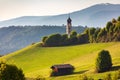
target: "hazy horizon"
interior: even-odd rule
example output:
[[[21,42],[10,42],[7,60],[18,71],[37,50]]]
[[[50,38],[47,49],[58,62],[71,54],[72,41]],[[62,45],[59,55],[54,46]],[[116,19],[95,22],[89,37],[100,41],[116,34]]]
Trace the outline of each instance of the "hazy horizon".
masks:
[[[52,1],[46,0],[0,0],[0,11],[1,9],[0,17],[0,21],[7,20],[9,19],[18,17],[23,16],[39,16],[52,15],[56,15],[68,13],[80,10],[91,6],[96,4],[107,3],[116,4],[120,4],[120,1],[116,0],[100,0],[102,1],[96,0],[60,0],[62,1],[56,0],[50,0]]]

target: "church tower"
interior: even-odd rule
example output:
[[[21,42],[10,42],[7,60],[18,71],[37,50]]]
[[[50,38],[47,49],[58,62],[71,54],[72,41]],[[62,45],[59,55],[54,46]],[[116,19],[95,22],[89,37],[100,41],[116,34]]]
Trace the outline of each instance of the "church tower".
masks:
[[[70,14],[67,20],[66,33],[66,35],[67,33],[69,38],[70,36],[70,35],[72,27],[72,22],[71,24],[72,21],[70,17]]]

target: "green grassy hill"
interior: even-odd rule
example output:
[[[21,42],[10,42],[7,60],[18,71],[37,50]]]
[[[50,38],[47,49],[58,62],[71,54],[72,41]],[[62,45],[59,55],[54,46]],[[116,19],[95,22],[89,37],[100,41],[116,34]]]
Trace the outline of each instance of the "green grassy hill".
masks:
[[[6,55],[1,58],[2,60],[6,60],[7,63],[14,64],[18,66],[18,67],[23,69],[24,72],[26,77],[33,78],[34,78],[40,75],[47,77],[49,76],[51,70],[50,67],[55,64],[58,64],[69,63],[76,67],[75,72],[77,74],[65,76],[53,78],[55,80],[63,80],[63,77],[66,80],[77,80],[72,78],[77,78],[79,75],[80,74],[84,72],[87,73],[92,73],[93,69],[94,69],[94,65],[96,56],[99,51],[105,49],[105,50],[109,50],[112,57],[114,67],[115,66],[120,66],[120,42],[113,42],[111,43],[100,43],[88,44],[72,46],[58,47],[38,47],[38,44],[31,45],[27,47],[13,53]],[[98,75],[98,77],[100,76],[102,75]],[[95,73],[91,74],[92,75]]]

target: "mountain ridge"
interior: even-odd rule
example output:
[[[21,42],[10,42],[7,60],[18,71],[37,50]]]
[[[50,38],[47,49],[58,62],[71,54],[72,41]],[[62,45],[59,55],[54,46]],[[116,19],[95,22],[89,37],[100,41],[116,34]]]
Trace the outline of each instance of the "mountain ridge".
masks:
[[[36,42],[38,42],[43,38],[41,37],[46,36],[48,35],[57,33],[64,34],[66,30],[65,31],[65,26],[47,26],[43,25],[45,26],[13,26],[0,28],[0,55],[3,55],[17,50],[25,47],[26,46]],[[81,26],[76,27],[78,26],[74,27],[73,26],[73,30],[77,31],[79,33],[83,32],[85,28]]]
[[[120,16],[120,4],[113,4],[107,3],[103,3],[101,4],[97,4],[84,9],[72,12],[70,14],[73,21],[73,23],[71,24],[76,25],[81,25],[85,26],[86,25],[90,27],[92,26],[93,28],[93,26],[96,27],[103,27],[107,21],[113,18],[118,18],[116,17]],[[23,16],[12,19],[7,20],[3,21],[0,22],[0,26],[3,27],[1,26],[5,26],[16,25],[14,26],[20,25],[24,26],[25,25],[59,25],[66,24],[66,19],[68,18],[68,14],[62,14],[58,15],[53,15],[49,16],[51,15],[45,16]],[[96,17],[93,16],[96,15]],[[102,15],[97,15],[100,14]]]

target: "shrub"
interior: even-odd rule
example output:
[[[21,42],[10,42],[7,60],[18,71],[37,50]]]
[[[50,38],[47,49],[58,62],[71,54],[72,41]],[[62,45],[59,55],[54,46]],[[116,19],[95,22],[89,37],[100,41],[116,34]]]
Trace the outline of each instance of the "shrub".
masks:
[[[78,43],[82,44],[87,43],[89,42],[89,38],[88,34],[80,34],[76,37],[78,38]]]
[[[72,31],[70,35],[70,37],[76,37],[77,36],[77,32],[76,31]]]
[[[67,44],[68,36],[67,34],[63,34],[62,36],[61,34],[61,45],[67,45],[68,43]]]
[[[112,62],[111,57],[109,53],[109,51],[103,50],[99,52],[98,55],[98,56],[96,60],[96,71],[99,72],[103,72],[109,70],[110,70],[110,69],[112,66]]]
[[[15,65],[9,65],[4,63],[0,63],[0,80],[25,80],[25,79],[22,69],[18,69]]]
[[[59,34],[52,34],[54,35],[50,35],[45,41],[44,44],[47,46],[59,46],[61,43],[61,35]]]
[[[68,39],[68,43],[71,45],[77,44],[78,42],[78,38],[76,37],[72,37]]]

